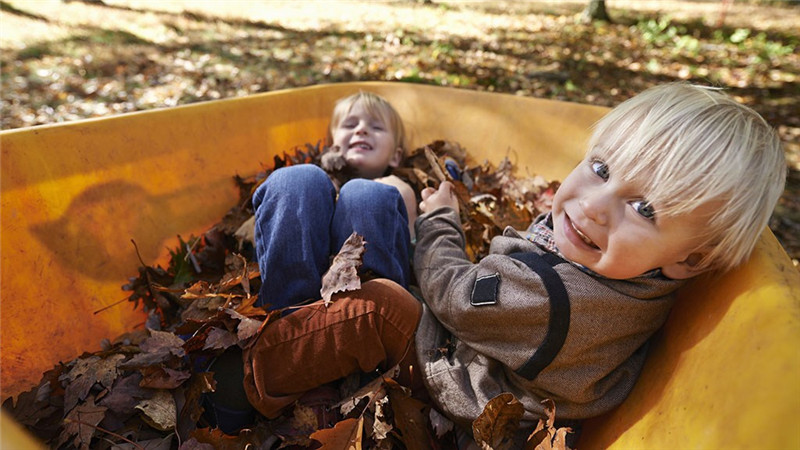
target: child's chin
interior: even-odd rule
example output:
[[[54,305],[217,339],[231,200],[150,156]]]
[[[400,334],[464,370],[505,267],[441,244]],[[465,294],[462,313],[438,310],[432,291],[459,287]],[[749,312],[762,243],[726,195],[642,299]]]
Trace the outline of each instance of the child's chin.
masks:
[[[355,154],[348,154],[345,159],[348,165],[353,168],[357,168],[362,167],[365,163],[365,159],[363,155]]]

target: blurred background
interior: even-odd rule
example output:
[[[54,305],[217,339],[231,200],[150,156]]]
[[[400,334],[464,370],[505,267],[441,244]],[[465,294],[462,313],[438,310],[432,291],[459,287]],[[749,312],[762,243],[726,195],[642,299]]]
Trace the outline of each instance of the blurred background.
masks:
[[[0,73],[2,106],[0,128],[6,130],[247,95],[314,84],[371,80],[413,82],[578,102],[612,107],[653,84],[679,80],[723,87],[739,101],[754,108],[776,127],[785,145],[789,170],[788,185],[770,225],[797,267],[800,254],[800,4],[796,0],[634,1],[618,0],[532,1],[442,1],[438,0],[370,1],[299,0],[293,1],[239,0],[0,0]]]

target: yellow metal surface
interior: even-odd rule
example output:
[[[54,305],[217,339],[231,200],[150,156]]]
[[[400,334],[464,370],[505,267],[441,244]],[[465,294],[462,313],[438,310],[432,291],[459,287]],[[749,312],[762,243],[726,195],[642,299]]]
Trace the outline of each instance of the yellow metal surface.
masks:
[[[619,408],[603,417],[589,421],[581,441],[581,449],[629,448],[678,449],[800,449],[800,276],[772,234],[768,232],[763,235],[751,260],[744,266],[717,279],[703,278],[684,289],[664,328],[655,341],[641,377],[630,396]]]
[[[524,172],[561,180],[581,157],[591,124],[607,111],[602,108],[506,95],[400,83],[348,83],[311,87],[67,124],[0,132],[2,207],[0,242],[0,386],[3,398],[31,388],[52,365],[99,348],[99,342],[143,325],[144,317],[129,305],[120,286],[137,273],[138,261],[131,239],[135,241],[145,263],[166,263],[167,249],[175,246],[177,235],[199,234],[219,219],[237,198],[232,175],[251,175],[293,146],[322,139],[335,100],[358,90],[371,90],[389,98],[405,119],[413,147],[443,138],[460,142],[475,159],[498,162],[506,155]],[[749,264],[719,280],[700,280],[684,291],[630,400],[611,414],[591,421],[579,448],[778,448],[777,442],[800,448],[800,355],[797,350],[800,339],[800,277],[768,230]]]
[[[12,450],[38,450],[47,448],[44,444],[33,437],[19,424],[4,411],[0,410],[0,448]]]

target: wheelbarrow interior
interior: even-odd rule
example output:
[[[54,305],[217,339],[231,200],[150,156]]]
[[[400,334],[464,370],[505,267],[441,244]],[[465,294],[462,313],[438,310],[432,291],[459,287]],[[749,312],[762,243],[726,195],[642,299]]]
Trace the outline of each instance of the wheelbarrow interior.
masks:
[[[441,139],[458,142],[475,161],[510,159],[519,175],[541,175],[548,179],[562,180],[583,155],[591,127],[607,110],[596,106],[413,84],[373,82],[323,85],[111,117],[2,132],[2,221],[1,384],[3,398],[31,389],[53,365],[99,349],[101,342],[143,325],[146,316],[129,302],[121,286],[136,273],[141,262],[165,266],[179,236],[201,235],[239,199],[233,175],[249,176],[273,165],[273,158],[298,146],[323,140],[334,101],[361,89],[387,97],[406,121],[411,149]],[[653,340],[649,359],[632,394],[618,409],[586,422],[579,448],[728,448],[733,447],[800,448],[800,355],[797,350],[800,334],[800,275],[772,234],[766,229],[749,263],[721,277],[701,277],[680,291],[679,299],[666,325]],[[32,445],[27,435],[8,432],[16,425],[3,416],[3,447]]]

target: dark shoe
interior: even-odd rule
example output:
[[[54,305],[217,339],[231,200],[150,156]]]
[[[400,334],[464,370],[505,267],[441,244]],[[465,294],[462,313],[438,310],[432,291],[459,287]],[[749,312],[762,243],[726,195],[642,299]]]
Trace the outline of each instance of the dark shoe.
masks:
[[[238,434],[242,429],[251,427],[255,422],[256,412],[254,408],[244,410],[228,408],[214,401],[208,394],[203,397],[203,403],[204,411],[203,416],[210,426],[218,428],[225,434],[234,436]]]
[[[208,367],[207,371],[214,372],[214,378],[216,382],[216,391],[203,395],[204,417],[211,426],[216,426],[226,434],[235,435],[242,429],[253,425],[256,417],[256,411],[248,401],[242,381],[244,377],[242,350],[237,346],[232,346],[222,354],[212,360]]]

